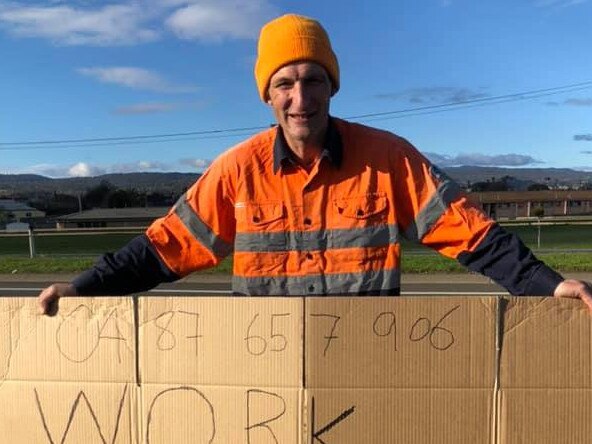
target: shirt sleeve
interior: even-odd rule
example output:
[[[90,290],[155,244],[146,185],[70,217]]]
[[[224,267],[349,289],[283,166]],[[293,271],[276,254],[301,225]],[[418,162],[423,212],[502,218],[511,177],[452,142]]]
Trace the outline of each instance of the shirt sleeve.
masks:
[[[78,293],[84,296],[113,295],[124,295],[148,290],[163,282],[171,282],[176,280],[180,277],[169,269],[160,258],[146,235],[141,235],[131,240],[127,245],[114,253],[108,253],[101,256],[93,267],[77,276],[72,282]]]
[[[400,152],[401,160],[396,164],[406,166],[398,176],[396,196],[409,196],[399,201],[399,218],[405,237],[429,247],[447,257],[455,259],[472,271],[478,272],[490,278],[514,295],[551,296],[559,283],[563,281],[563,277],[536,258],[530,249],[515,235],[508,232],[487,216],[477,205],[470,201],[457,184],[430,162],[413,147],[406,142]]]
[[[517,235],[510,233],[496,223],[473,251],[460,253],[457,260],[472,271],[478,272],[490,278],[505,288],[513,295],[551,296],[558,284],[564,280],[562,276],[536,258],[532,251],[523,243]]]

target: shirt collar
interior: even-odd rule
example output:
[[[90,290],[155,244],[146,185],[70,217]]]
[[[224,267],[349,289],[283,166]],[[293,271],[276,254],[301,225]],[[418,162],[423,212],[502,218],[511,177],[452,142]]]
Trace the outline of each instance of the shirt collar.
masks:
[[[332,118],[330,116],[325,139],[323,145],[323,150],[320,157],[325,157],[329,160],[331,164],[338,168],[341,164],[343,155],[343,148],[341,136]],[[285,139],[282,129],[278,125],[273,149],[274,163],[274,173],[277,173],[281,167],[286,162],[293,162],[294,156]]]

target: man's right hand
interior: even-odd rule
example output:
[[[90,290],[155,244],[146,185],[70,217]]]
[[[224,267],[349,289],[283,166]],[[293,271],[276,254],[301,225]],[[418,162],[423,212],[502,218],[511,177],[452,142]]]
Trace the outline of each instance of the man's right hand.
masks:
[[[69,296],[77,296],[78,294],[74,286],[68,283],[55,283],[41,291],[38,297],[39,313],[46,315],[54,315],[57,311],[57,303],[60,297]]]

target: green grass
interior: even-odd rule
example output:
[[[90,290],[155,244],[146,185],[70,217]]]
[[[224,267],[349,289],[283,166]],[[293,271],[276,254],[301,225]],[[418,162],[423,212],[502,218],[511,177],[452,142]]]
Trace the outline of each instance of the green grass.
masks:
[[[0,260],[0,274],[23,273],[41,273],[45,274],[62,273],[78,273],[92,266],[94,260],[90,258],[83,258],[79,259],[75,258],[53,257],[39,257],[32,259],[20,257],[2,257]]]
[[[107,251],[115,251],[132,239],[137,234],[109,234],[37,235],[35,245],[38,258],[28,259],[29,249],[28,236],[10,237],[0,237],[0,273],[10,273],[17,269],[19,273],[77,273],[91,266],[99,255]],[[506,229],[519,235],[525,243],[533,249],[538,256],[552,267],[564,272],[581,271],[592,272],[592,253],[580,251],[552,253],[548,250],[574,249],[592,249],[592,225],[556,225],[541,227],[541,251],[537,254],[537,226],[511,226]],[[419,245],[403,242],[402,271],[408,273],[450,273],[465,272],[465,269],[456,262],[440,256]],[[203,272],[230,274],[233,262],[228,258],[217,267]]]
[[[33,259],[26,257],[5,257],[0,256],[0,274],[25,273],[53,274],[56,273],[78,273],[87,269],[92,266],[97,257],[84,257],[80,258],[64,257],[46,257],[40,256]],[[232,270],[232,263],[231,259],[226,259],[218,266],[214,268],[202,271],[200,273],[211,274],[230,274]]]
[[[570,225],[541,225],[541,241],[540,248],[545,250],[552,249],[592,249],[592,225]],[[512,225],[503,227],[507,230],[518,235],[527,246],[534,250],[538,248],[537,242],[538,230],[538,226],[519,225],[521,226]],[[428,251],[425,247],[403,240],[402,245],[406,251]]]
[[[434,253],[434,254],[403,255],[401,263],[401,268],[403,273],[459,273],[466,272],[466,269],[455,261]],[[535,252],[536,256],[548,265],[560,272],[592,272],[592,253],[537,253]]]
[[[100,234],[51,235],[35,235],[35,249],[37,254],[44,255],[70,255],[75,254],[89,256],[94,256],[109,251],[114,251],[120,248],[133,238],[138,234],[118,234],[114,233]],[[15,237],[14,236],[6,237],[0,237],[0,255],[29,255],[29,240],[27,235]]]
[[[23,257],[2,257],[0,261],[0,274],[9,274],[14,272],[23,273],[43,273],[47,274],[58,273],[78,273],[90,267],[94,262],[95,258],[38,257],[31,259]],[[403,255],[401,267],[403,273],[465,273],[465,269],[455,261],[447,258],[434,254],[411,254]],[[592,253],[544,253],[536,255],[553,268],[561,272],[592,272]],[[218,267],[198,272],[208,274],[230,274],[232,269],[232,259],[226,259]]]
[[[541,249],[592,249],[592,225],[541,225]],[[537,247],[537,233],[538,227],[534,226],[505,226],[507,230],[516,234],[530,247],[534,249]]]

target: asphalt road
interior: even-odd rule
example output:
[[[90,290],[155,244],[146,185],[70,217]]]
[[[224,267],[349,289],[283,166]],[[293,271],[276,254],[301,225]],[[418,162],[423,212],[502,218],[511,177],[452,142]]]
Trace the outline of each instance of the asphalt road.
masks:
[[[409,274],[402,277],[402,296],[425,296],[504,295],[508,293],[504,289],[483,276],[471,274],[433,274],[417,275]],[[141,294],[155,296],[221,296],[230,295],[230,280],[229,276],[194,274],[175,283],[162,285],[148,292]],[[0,275],[0,296],[11,296],[32,297],[37,296],[42,289],[56,281],[66,282],[72,279],[73,275]],[[566,277],[592,281],[592,273],[573,273],[564,275]]]
[[[404,278],[402,284],[402,296],[423,296],[474,295],[493,295],[506,294],[505,290],[480,276],[462,275],[420,275]],[[155,296],[173,295],[180,296],[221,296],[230,295],[230,282],[229,277],[209,276],[194,276],[172,284],[163,284],[153,290],[141,294]],[[0,275],[0,296],[11,296],[32,297],[37,296],[42,289],[56,281],[69,281],[72,276],[65,275],[49,276],[41,276],[29,275],[25,276],[11,275]]]

